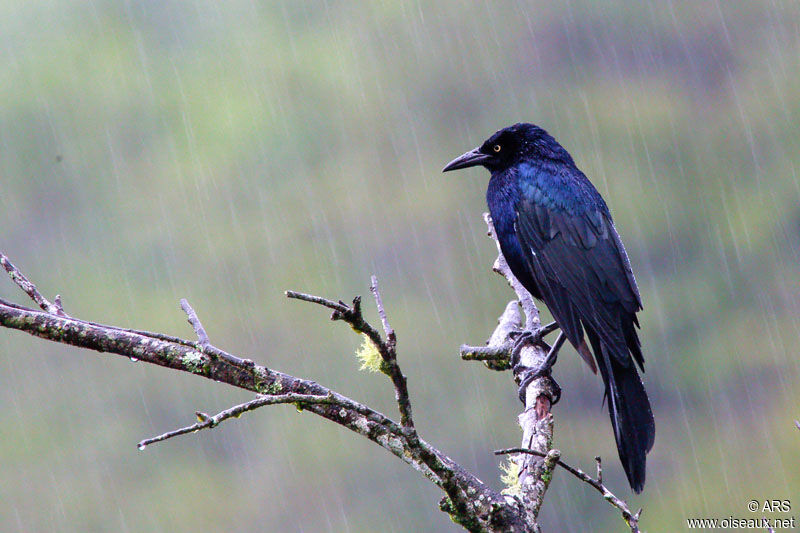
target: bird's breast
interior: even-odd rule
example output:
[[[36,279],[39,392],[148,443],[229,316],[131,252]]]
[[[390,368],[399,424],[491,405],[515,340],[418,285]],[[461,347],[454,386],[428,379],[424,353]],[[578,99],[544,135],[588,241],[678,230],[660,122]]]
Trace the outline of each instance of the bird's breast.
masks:
[[[513,175],[492,175],[487,192],[487,202],[497,238],[502,252],[512,272],[529,292],[537,299],[542,298],[528,265],[527,255],[523,250],[516,233],[516,225],[518,216],[517,207],[520,198],[519,189]]]
[[[509,238],[514,235],[515,229],[514,225],[517,217],[516,209],[516,205],[519,199],[519,192],[516,184],[504,174],[493,175],[487,190],[487,203],[496,233],[501,242]]]

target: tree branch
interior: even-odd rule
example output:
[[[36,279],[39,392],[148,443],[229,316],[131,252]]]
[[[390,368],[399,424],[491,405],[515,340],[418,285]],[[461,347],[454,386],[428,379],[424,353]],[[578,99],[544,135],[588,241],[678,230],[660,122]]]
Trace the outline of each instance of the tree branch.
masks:
[[[202,429],[213,428],[229,418],[236,418],[246,412],[268,405],[293,403],[302,407],[313,404],[329,404],[336,405],[336,399],[330,394],[323,396],[303,394],[290,393],[274,396],[260,396],[253,400],[233,407],[223,411],[211,417],[205,413],[198,411],[196,415],[199,421],[193,425],[168,432],[158,436],[140,441],[137,446],[139,450],[144,450],[148,445],[169,439],[181,435],[198,431]],[[348,407],[344,404],[340,404],[344,408]]]
[[[551,402],[556,396],[554,383],[549,376],[543,376],[532,381],[527,387],[525,397],[525,410],[517,417],[523,430],[522,448],[537,450],[545,459],[529,454],[519,454],[511,459],[518,467],[518,484],[515,489],[526,512],[528,523],[536,523],[542,503],[552,477],[552,470],[560,453],[552,448],[554,419],[550,413]],[[483,360],[489,368],[497,369],[508,368],[511,349],[514,344],[512,338],[522,330],[523,319],[519,310],[521,306],[525,314],[524,329],[533,333],[532,340],[520,350],[520,369],[538,367],[548,354],[541,340],[546,331],[552,331],[552,324],[542,328],[538,311],[532,297],[511,271],[500,249],[489,213],[484,213],[484,218],[488,228],[488,235],[494,240],[498,250],[498,256],[493,266],[493,270],[504,277],[517,294],[518,301],[509,302],[488,342],[486,347],[461,346],[461,358],[467,360]],[[514,375],[515,383],[520,384],[522,371]]]
[[[401,424],[405,427],[414,428],[406,377],[403,374],[397,361],[397,354],[396,350],[397,340],[395,332],[389,323],[378,287],[377,277],[372,274],[370,290],[373,294],[376,303],[376,307],[384,329],[386,339],[383,343],[383,350],[379,350],[387,366],[389,375],[395,389],[395,395],[401,417]]]
[[[188,321],[193,328],[198,338],[198,341],[202,347],[206,348],[211,346],[210,340],[202,324],[193,308],[190,305],[187,299],[181,299],[180,304],[182,309],[187,315]]]
[[[62,309],[60,296],[56,296],[56,304],[52,303],[41,294],[33,283],[32,284],[3,253],[0,253],[0,263],[9,275],[12,280],[43,310],[49,313],[64,317],[67,316]]]
[[[602,465],[600,456],[595,457],[597,469],[597,477],[593,478],[578,468],[575,468],[565,463],[556,456],[554,463],[563,468],[580,480],[595,488],[603,497],[607,501],[613,506],[619,509],[624,519],[630,528],[632,533],[639,533],[638,522],[642,512],[641,508],[635,513],[631,512],[626,502],[613,494],[602,482]],[[495,450],[494,455],[513,454],[527,454],[548,459],[552,457],[552,452],[558,450],[552,450],[548,454],[544,454],[536,450],[521,448],[507,448],[509,449]]]
[[[396,344],[396,338],[394,329],[390,325],[385,311],[380,293],[378,287],[377,277],[373,274],[371,277],[371,283],[370,288],[376,302],[376,307],[383,326],[387,341],[393,344]]]
[[[52,304],[39,311],[0,299],[0,326],[21,331],[43,339],[100,352],[113,353],[144,362],[194,374],[262,395],[257,399],[224,411],[212,417],[201,413],[199,423],[138,443],[143,445],[190,432],[212,427],[226,419],[260,406],[294,402],[306,410],[351,430],[379,445],[423,474],[446,493],[439,506],[467,530],[476,532],[533,531],[538,529],[536,522],[529,522],[520,504],[501,495],[418,436],[411,423],[409,406],[406,425],[400,425],[379,412],[314,382],[286,374],[229,354],[214,347],[188,303],[183,306],[200,340],[196,342],[166,335],[99,324],[61,315]],[[352,307],[316,296],[289,291],[288,296],[322,305],[333,310],[332,319],[345,321],[357,331],[367,335],[387,361],[389,347],[380,337],[378,331],[364,320],[360,308],[360,298],[354,298]],[[24,276],[13,275],[14,282],[25,279],[27,292],[37,303],[47,301]],[[11,264],[4,255],[0,254],[4,267]],[[15,274],[22,274],[14,267]]]
[[[187,315],[188,321],[193,328],[198,338],[198,345],[203,352],[226,361],[236,366],[250,368],[255,364],[252,360],[239,358],[212,345],[208,336],[201,322],[196,313],[185,297],[180,302],[181,307]]]
[[[374,274],[371,278],[371,291],[374,296],[377,308],[386,336],[386,340],[382,339],[379,332],[364,319],[361,309],[361,298],[356,296],[351,307],[341,301],[337,302],[323,298],[293,291],[286,291],[287,297],[321,305],[333,309],[331,320],[344,320],[357,332],[366,335],[377,349],[385,365],[381,370],[390,378],[393,384],[403,427],[410,428],[414,427],[410,401],[407,388],[407,381],[401,370],[397,361],[396,346],[396,336],[388,321],[377,285],[377,279]]]
[[[470,346],[463,343],[460,348],[460,353],[462,360],[469,361],[483,361],[487,368],[498,371],[510,370],[510,354],[513,347],[513,343],[507,343],[497,346]],[[515,306],[519,304],[515,301],[509,303]]]
[[[376,443],[423,474],[446,493],[439,506],[466,530],[478,532],[506,531],[539,532],[538,515],[555,466],[560,465],[601,492],[607,500],[621,511],[633,533],[637,533],[640,511],[634,514],[602,484],[602,468],[598,457],[596,480],[560,461],[560,452],[552,447],[553,419],[550,409],[555,393],[554,384],[548,375],[534,380],[526,387],[525,408],[518,418],[523,431],[522,446],[501,452],[517,454],[511,459],[518,467],[518,496],[498,494],[420,437],[414,427],[406,379],[397,362],[397,337],[389,323],[375,277],[371,279],[371,289],[386,339],[362,315],[360,297],[355,297],[351,304],[288,290],[287,297],[317,304],[332,310],[331,319],[344,321],[374,344],[383,362],[381,369],[392,381],[400,415],[400,425],[381,413],[314,382],[279,372],[228,353],[214,346],[196,313],[185,299],[180,303],[199,340],[192,341],[164,334],[100,324],[69,317],[63,310],[59,296],[52,303],[0,252],[0,262],[13,280],[43,311],[31,309],[0,299],[0,326],[19,330],[47,340],[103,352],[113,353],[165,367],[188,372],[257,393],[259,397],[211,416],[197,411],[198,423],[139,442],[140,447],[188,433],[211,428],[228,419],[263,406],[291,403],[349,429]],[[504,276],[520,300],[509,302],[485,347],[461,346],[463,360],[480,360],[494,370],[508,370],[513,338],[523,329],[520,305],[525,313],[525,330],[533,332],[531,339],[520,351],[520,368],[539,366],[546,356],[549,346],[541,338],[558,327],[554,323],[542,327],[534,300],[515,277],[506,263],[498,245],[498,257],[492,269]],[[485,214],[490,236],[497,242],[490,218]],[[513,377],[519,384],[521,372]]]

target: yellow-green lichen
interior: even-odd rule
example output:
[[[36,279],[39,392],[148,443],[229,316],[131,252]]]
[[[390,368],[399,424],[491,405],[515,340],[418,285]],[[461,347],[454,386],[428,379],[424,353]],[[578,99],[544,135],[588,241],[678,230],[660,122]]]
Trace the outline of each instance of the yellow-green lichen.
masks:
[[[501,481],[506,487],[502,492],[502,494],[513,496],[519,496],[521,493],[521,486],[519,478],[519,466],[509,458],[503,463],[501,463],[500,468],[502,472]]]
[[[372,341],[366,334],[362,334],[362,345],[356,352],[356,358],[361,362],[360,370],[366,370],[370,372],[383,372],[384,362],[378,349]]]

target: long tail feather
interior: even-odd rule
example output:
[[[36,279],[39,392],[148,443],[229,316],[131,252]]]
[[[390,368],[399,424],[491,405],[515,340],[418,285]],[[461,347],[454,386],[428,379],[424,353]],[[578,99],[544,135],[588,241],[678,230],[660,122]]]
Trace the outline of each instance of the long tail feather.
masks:
[[[623,350],[628,353],[629,346],[609,347],[601,341],[596,333],[586,327],[586,332],[592,345],[606,389],[610,419],[613,428],[620,459],[631,487],[637,493],[641,492],[645,484],[646,456],[653,446],[655,435],[655,425],[649,400],[635,365],[624,366],[619,363],[614,350]]]

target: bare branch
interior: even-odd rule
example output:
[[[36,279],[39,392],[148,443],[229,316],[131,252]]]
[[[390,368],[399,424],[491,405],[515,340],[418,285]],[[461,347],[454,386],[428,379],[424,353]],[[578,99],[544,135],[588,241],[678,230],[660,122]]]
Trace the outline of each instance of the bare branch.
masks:
[[[520,454],[511,460],[519,467],[518,480],[519,498],[525,510],[528,523],[536,523],[541,506],[550,481],[554,455],[547,455],[552,451],[553,427],[553,418],[550,411],[552,401],[557,395],[555,385],[551,378],[546,375],[533,380],[525,389],[525,410],[517,417],[523,430],[522,448],[538,450],[546,460],[526,454]],[[499,362],[487,361],[488,367],[508,365],[514,335],[521,331],[523,318],[519,308],[523,309],[525,317],[524,329],[533,333],[530,340],[520,350],[520,364],[514,378],[517,385],[521,382],[523,368],[537,368],[546,358],[547,352],[540,338],[554,326],[542,327],[537,308],[531,295],[517,279],[506,262],[496,237],[490,215],[483,215],[488,228],[488,235],[494,240],[498,250],[498,256],[492,269],[504,277],[517,294],[518,301],[509,302],[485,348],[462,347],[462,359],[488,359],[496,356]],[[502,355],[506,350],[508,355]]]
[[[414,425],[406,378],[403,374],[397,362],[396,347],[396,337],[388,322],[377,285],[377,279],[373,274],[371,288],[387,336],[386,340],[382,339],[379,332],[363,318],[360,303],[360,297],[354,298],[352,307],[345,304],[341,301],[337,302],[316,296],[294,291],[286,291],[286,297],[314,303],[333,309],[332,320],[342,320],[349,324],[356,332],[366,335],[377,349],[386,366],[384,371],[392,381],[403,427],[413,429]]]
[[[42,309],[45,311],[54,315],[69,318],[84,324],[98,326],[118,331],[131,333],[167,342],[181,344],[189,347],[198,348],[198,343],[181,338],[161,333],[129,328],[124,328],[111,325],[105,325],[72,317],[63,312],[61,305],[61,299],[58,294],[54,301],[55,310]],[[7,257],[0,252],[0,261],[6,269],[11,268],[15,273],[10,275],[15,282],[19,279],[17,276],[22,276],[28,284],[33,285],[8,259]],[[0,303],[8,307],[23,310],[29,310],[29,308],[0,298]],[[37,298],[41,297],[46,303],[47,301],[34,287],[38,296],[28,294],[38,305]]]
[[[463,361],[483,361],[487,367],[493,370],[502,371],[511,369],[510,362],[510,354],[514,344],[510,342],[499,346],[479,346],[479,347],[462,344],[460,348],[460,355]]]
[[[596,467],[596,478],[598,482],[598,483],[602,484],[602,475],[603,473],[601,457],[599,455],[595,457]]]
[[[57,296],[57,305],[52,303],[48,300],[40,293],[35,285],[26,278],[22,273],[8,258],[4,253],[0,252],[0,263],[9,275],[12,280],[43,310],[49,313],[64,317],[67,316],[61,307],[60,302],[60,297]]]
[[[187,314],[188,321],[193,328],[198,338],[199,344],[205,348],[211,345],[209,338],[203,326],[194,310],[190,305],[186,298],[180,300],[181,309]]]
[[[377,277],[373,274],[371,277],[371,284],[370,289],[373,294],[375,300],[378,313],[382,323],[387,340],[393,347],[396,343],[396,338],[394,329],[390,325],[386,314],[378,287],[378,282]]]
[[[212,416],[198,411],[196,415],[199,421],[193,425],[168,432],[158,436],[140,441],[137,446],[139,450],[144,450],[148,445],[162,441],[185,434],[196,432],[200,430],[213,428],[229,418],[235,418],[246,412],[268,405],[285,404],[294,403],[299,405],[322,404],[335,404],[336,400],[332,394],[323,395],[314,395],[291,393],[273,396],[260,396],[253,400],[237,405]]]
[[[503,313],[498,319],[498,324],[487,342],[487,346],[476,347],[465,345],[460,346],[460,353],[462,360],[479,360],[484,361],[487,367],[493,370],[503,370],[510,369],[510,356],[514,344],[511,340],[512,335],[520,333],[523,319],[517,301],[512,301],[507,304]]]
[[[295,401],[306,410],[351,430],[379,445],[420,472],[442,489],[447,495],[439,507],[448,511],[452,519],[470,531],[483,532],[517,531],[527,532],[539,529],[535,522],[529,522],[520,504],[499,494],[418,436],[412,425],[401,426],[381,413],[314,382],[286,374],[228,354],[208,343],[191,341],[163,334],[122,328],[95,323],[57,314],[55,310],[42,312],[0,299],[0,326],[21,331],[43,339],[105,353],[118,354],[132,359],[194,374],[264,395],[264,399],[237,406],[214,417],[199,413],[200,422],[155,438],[160,440],[213,426],[229,417],[225,413],[249,410],[263,401],[265,405]],[[315,296],[289,292],[288,296],[333,308],[333,320],[344,320],[375,343],[384,358],[394,355],[375,329],[362,318],[359,298],[354,298],[352,307]],[[197,332],[199,321],[194,312],[193,326]],[[398,368],[392,379],[402,376]],[[202,341],[209,336],[197,333]],[[148,439],[139,444],[156,442]],[[410,404],[407,420],[410,424]]]
[[[407,381],[401,370],[397,361],[396,345],[397,341],[395,332],[389,323],[378,287],[377,277],[372,274],[370,290],[373,294],[376,303],[376,307],[387,339],[383,343],[383,350],[379,350],[384,360],[387,364],[387,369],[394,386],[396,399],[401,417],[401,424],[405,427],[412,428],[414,427],[410,400],[407,385]]]
[[[638,522],[643,509],[639,509],[636,513],[632,513],[624,500],[622,500],[613,494],[602,484],[602,472],[601,459],[598,455],[595,459],[597,464],[598,474],[598,478],[593,478],[578,468],[575,468],[558,459],[554,462],[563,468],[580,480],[590,485],[602,494],[603,498],[613,506],[619,509],[624,519],[631,529],[631,533],[639,533]],[[554,450],[545,454],[537,450],[521,448],[509,448],[494,451],[494,455],[513,454],[527,454],[547,458],[551,457],[550,453]]]
[[[515,343],[508,339],[513,335],[520,332],[522,319],[520,314],[518,301],[512,301],[507,304],[506,309],[498,320],[498,325],[493,333],[486,346],[473,346],[462,344],[459,351],[463,361],[483,361],[489,369],[501,371],[510,369],[510,357]],[[551,323],[533,332],[531,342],[547,350],[551,347],[541,338],[559,328],[556,323]]]
[[[188,321],[193,328],[198,338],[198,345],[202,352],[218,358],[236,366],[251,368],[255,363],[249,359],[242,359],[235,356],[212,345],[206,332],[202,324],[194,310],[185,298],[180,301],[181,308],[187,315]]]
[[[67,316],[63,309],[62,301],[61,297],[58,293],[54,299],[54,305],[56,309],[56,313],[60,316]]]
[[[289,298],[314,303],[327,307],[339,313],[343,314],[349,310],[349,307],[341,301],[337,302],[317,296],[295,291],[287,290],[284,294]],[[333,318],[337,315],[333,315],[330,319],[335,320],[342,317]]]

